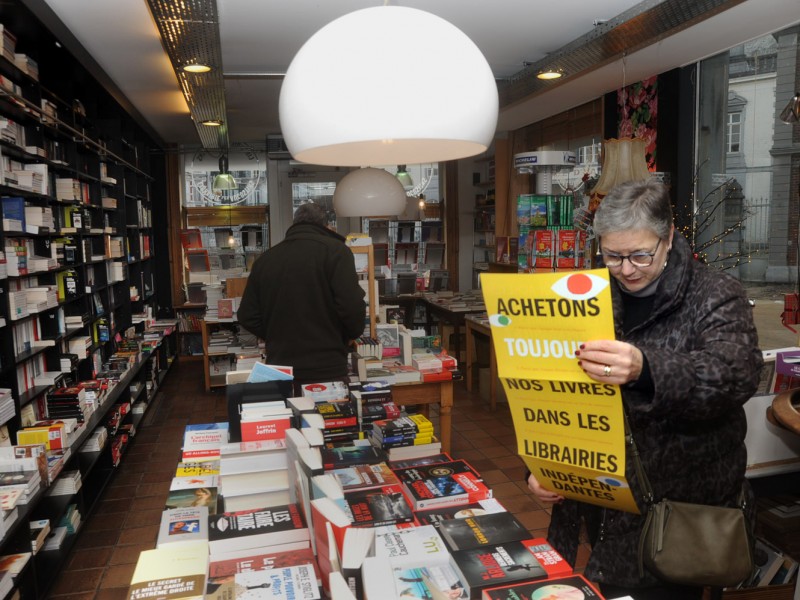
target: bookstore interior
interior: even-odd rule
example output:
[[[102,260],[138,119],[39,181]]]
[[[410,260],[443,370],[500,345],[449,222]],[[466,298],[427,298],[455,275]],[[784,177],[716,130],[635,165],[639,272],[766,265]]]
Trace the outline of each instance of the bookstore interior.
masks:
[[[487,312],[487,281],[553,281],[547,277],[603,271],[592,226],[594,211],[616,183],[655,177],[668,186],[677,230],[691,241],[695,257],[751,286],[780,289],[774,324],[793,335],[782,347],[762,348],[765,364],[757,394],[746,403],[748,475],[758,498],[752,575],[729,586],[706,587],[705,598],[800,600],[800,339],[800,12],[791,0],[776,0],[770,12],[756,1],[612,1],[614,17],[582,11],[539,50],[514,21],[545,22],[500,6],[474,17],[365,2],[351,14],[300,1],[297,15],[279,3],[244,3],[249,12],[209,0],[149,0],[106,8],[87,1],[11,0],[0,5],[0,239],[0,599],[50,598],[57,575],[75,563],[84,524],[102,513],[105,497],[158,402],[171,402],[161,388],[176,370],[186,370],[226,407],[227,420],[181,423],[181,450],[159,506],[158,533],[131,559],[114,596],[99,589],[63,598],[332,598],[336,600],[440,599],[603,599],[600,588],[513,513],[455,443],[460,399],[474,394],[487,412],[522,420],[507,393],[508,362],[499,330],[509,319]],[[349,381],[320,381],[293,388],[293,366],[270,364],[265,344],[236,321],[239,302],[256,258],[282,241],[299,205],[320,203],[350,249],[367,305],[363,335],[351,343]],[[137,94],[137,77],[150,78],[140,48],[152,42],[170,89]],[[265,59],[275,49],[262,45],[283,24],[294,35],[285,65]],[[271,21],[262,5],[312,23],[300,31],[288,17],[256,31],[249,21]],[[126,32],[125,12],[138,6],[147,32]],[[224,53],[251,41],[255,52],[237,62]],[[516,44],[513,69],[491,52]],[[165,94],[180,98],[182,109],[168,112]],[[554,380],[541,368],[535,378]]]

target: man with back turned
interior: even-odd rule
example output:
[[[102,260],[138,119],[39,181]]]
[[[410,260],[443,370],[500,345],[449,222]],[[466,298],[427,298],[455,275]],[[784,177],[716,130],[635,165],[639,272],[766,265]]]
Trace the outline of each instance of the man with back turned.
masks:
[[[348,343],[362,334],[365,324],[365,293],[359,284],[352,251],[346,246],[344,237],[327,228],[327,212],[320,205],[309,202],[297,208],[292,226],[288,229],[284,240],[260,256],[253,265],[237,314],[238,321],[246,329],[265,341],[268,363],[293,366],[296,393],[300,384],[344,379],[347,374]]]

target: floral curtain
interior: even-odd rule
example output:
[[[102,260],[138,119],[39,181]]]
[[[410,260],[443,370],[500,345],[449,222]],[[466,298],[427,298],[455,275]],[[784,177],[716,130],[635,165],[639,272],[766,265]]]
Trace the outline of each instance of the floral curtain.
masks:
[[[658,80],[656,75],[617,90],[618,137],[634,137],[644,139],[646,143],[646,157],[649,171],[656,171],[656,147],[658,103]]]

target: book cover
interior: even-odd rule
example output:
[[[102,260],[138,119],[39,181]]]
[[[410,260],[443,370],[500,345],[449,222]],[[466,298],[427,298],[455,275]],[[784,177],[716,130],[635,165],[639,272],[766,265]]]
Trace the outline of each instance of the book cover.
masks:
[[[380,487],[386,485],[399,485],[400,483],[397,477],[385,462],[381,462],[373,465],[359,465],[339,469],[335,469],[330,472],[336,479],[345,492],[354,490]]]
[[[265,416],[252,419],[241,419],[241,437],[243,442],[248,442],[274,440],[284,440],[286,430],[292,427],[292,421],[290,416],[286,415],[279,416]]]
[[[380,449],[368,444],[364,445],[354,445],[342,446],[331,448],[321,448],[320,451],[322,462],[324,469],[329,470],[351,466],[373,464],[385,462],[386,458],[386,454]]]
[[[156,546],[160,548],[169,544],[173,544],[202,541],[207,542],[208,536],[208,521],[209,511],[207,506],[194,506],[163,510]]]
[[[474,549],[483,545],[499,544],[530,539],[530,534],[524,526],[511,512],[500,512],[461,519],[452,519],[443,521],[438,524],[439,532],[445,542],[452,551]]]
[[[304,600],[316,600],[320,598],[320,591],[316,581],[316,575],[312,564],[305,564],[272,569],[238,573],[234,575],[234,599],[239,600],[263,600],[274,599],[285,600],[289,599]]]
[[[219,560],[211,560],[209,566],[208,581],[209,585],[222,583],[230,579],[237,573],[278,568],[303,564],[310,564],[315,565],[316,560],[310,546],[302,549],[286,551],[273,551],[270,547],[264,551],[239,558],[223,558]],[[317,580],[320,577],[317,572]]]
[[[225,513],[209,517],[209,547],[211,554],[221,551],[236,549],[254,548],[309,539],[309,533],[298,507],[294,504]]]
[[[436,564],[447,564],[450,560],[450,553],[433,525],[423,525],[404,529],[397,529],[393,527],[382,527],[376,528],[375,533],[374,556],[387,558],[393,567],[412,568]]]
[[[345,494],[346,507],[353,524],[357,526],[369,526],[373,527],[412,522],[414,518],[413,513],[400,487],[395,485],[349,492]]]
[[[391,568],[394,581],[396,598],[404,598],[432,600],[460,600],[469,598],[468,591],[457,570],[450,564],[444,565],[431,565],[423,567],[406,569],[398,568]]]
[[[482,590],[487,588],[516,582],[529,581],[546,578],[547,574],[534,557],[521,542],[508,542],[500,544],[485,544],[473,549],[454,551],[452,555],[456,568],[468,590],[470,599],[480,599]]]
[[[171,482],[169,491],[193,489],[203,487],[218,487],[219,483],[219,475],[200,475],[194,476],[174,477]]]
[[[181,462],[177,464],[175,475],[178,477],[197,476],[208,475],[219,475],[220,471],[220,460],[207,460],[209,461],[191,462]]]
[[[221,444],[228,442],[228,422],[221,422],[219,423],[191,424],[186,425],[184,432],[183,451],[209,447],[219,448]]]
[[[422,466],[446,462],[450,462],[454,459],[448,454],[439,452],[439,453],[429,455],[421,457],[417,457],[405,459],[388,461],[389,466],[394,470],[418,466]]]
[[[514,584],[507,586],[489,587],[482,592],[481,600],[543,600],[547,599],[560,600],[604,600],[604,596],[599,593],[592,584],[581,575],[577,574],[571,576],[557,579],[548,579]]]
[[[455,460],[450,462],[399,469],[394,469],[396,474],[403,485],[415,510],[423,510],[434,507],[474,502],[491,497],[491,489],[486,486],[475,471],[464,460]]]
[[[572,566],[550,545],[545,538],[540,537],[521,541],[530,553],[531,552],[538,562],[547,573],[548,578],[566,577],[573,574]]]
[[[448,506],[422,511],[415,511],[415,515],[419,524],[435,524],[445,520],[456,519],[460,519],[482,515],[507,511],[499,501],[493,498],[490,498],[472,503],[459,505]]]
[[[218,493],[218,488],[211,486],[197,486],[169,490],[165,504],[165,509],[170,509],[196,507],[205,507],[210,515],[217,513]]]
[[[157,598],[166,600],[181,599],[202,600],[204,596],[208,558],[208,545],[205,541],[184,544],[170,545],[152,550],[145,550],[140,553],[129,587],[128,600],[143,600]]]

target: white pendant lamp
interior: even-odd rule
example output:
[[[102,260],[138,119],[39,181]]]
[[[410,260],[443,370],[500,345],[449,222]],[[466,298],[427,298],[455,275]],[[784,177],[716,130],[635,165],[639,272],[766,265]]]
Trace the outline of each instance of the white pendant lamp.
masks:
[[[337,184],[333,198],[333,206],[337,217],[367,217],[400,215],[405,211],[407,198],[406,192],[397,178],[385,170],[369,167],[350,172]]]
[[[398,6],[379,6],[349,13],[324,26],[303,45],[288,68],[280,93],[279,112],[282,133],[289,151],[296,160],[314,164],[342,166],[358,166],[368,164],[414,164],[452,160],[480,154],[490,145],[496,129],[498,113],[498,91],[492,71],[477,46],[460,30],[445,20],[424,11]],[[397,65],[413,65],[417,67],[411,80],[397,75]],[[411,35],[422,42],[410,42]]]

